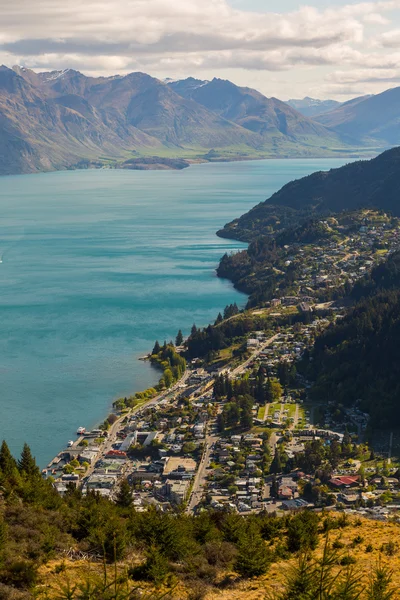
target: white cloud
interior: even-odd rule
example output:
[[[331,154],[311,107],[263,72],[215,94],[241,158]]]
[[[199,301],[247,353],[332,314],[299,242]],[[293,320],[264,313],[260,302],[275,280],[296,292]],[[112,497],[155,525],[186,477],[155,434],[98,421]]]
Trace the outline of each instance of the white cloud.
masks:
[[[44,69],[72,67],[87,72],[103,74],[133,70],[146,70],[159,76],[193,75],[202,70],[209,70],[209,76],[224,76],[227,70],[236,69],[245,85],[243,73],[257,71],[314,73],[315,80],[310,79],[310,85],[316,85],[321,77],[320,69],[347,68],[355,75],[359,68],[396,69],[396,61],[384,49],[400,46],[400,31],[393,30],[377,35],[383,26],[393,27],[390,20],[395,10],[400,9],[400,0],[381,2],[363,2],[324,10],[310,6],[285,14],[248,12],[232,8],[225,0],[71,0],[67,3],[63,0],[14,0],[2,6],[0,41],[0,58],[9,64],[22,63],[34,68]]]

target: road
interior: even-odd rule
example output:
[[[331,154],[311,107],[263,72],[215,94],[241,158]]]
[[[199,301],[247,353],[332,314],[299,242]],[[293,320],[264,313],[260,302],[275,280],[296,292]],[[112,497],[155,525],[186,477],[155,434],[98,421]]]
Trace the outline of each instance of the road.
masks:
[[[202,498],[207,476],[207,469],[210,463],[210,458],[212,451],[213,444],[219,439],[219,435],[208,435],[205,440],[205,445],[204,450],[193,484],[192,490],[186,510],[187,513],[193,513],[196,506],[198,505]],[[248,368],[248,367],[253,360],[258,357],[261,352],[278,338],[280,334],[276,334],[265,342],[243,363],[231,371],[229,375],[239,375]],[[275,452],[276,438],[275,434],[273,434],[270,439],[271,451]],[[212,383],[207,385],[207,387],[211,387]]]
[[[207,476],[207,469],[210,463],[210,459],[213,448],[213,444],[219,439],[219,435],[211,435],[206,437],[204,451],[194,480],[191,495],[186,510],[187,513],[193,513],[196,506],[198,505],[202,498]]]
[[[238,375],[242,373],[249,366],[251,362],[257,358],[261,352],[262,352],[272,343],[278,338],[280,334],[276,334],[270,338],[259,347],[246,361],[231,371],[231,375]]]
[[[85,480],[87,480],[93,472],[95,468],[95,463],[106,455],[111,450],[113,445],[117,440],[117,434],[125,418],[135,414],[143,409],[157,406],[168,395],[179,389],[180,386],[185,383],[190,375],[190,371],[186,370],[181,379],[170,388],[166,390],[156,397],[134,408],[127,413],[120,416],[116,422],[112,425],[108,431],[108,436],[95,462],[90,466],[85,474]]]

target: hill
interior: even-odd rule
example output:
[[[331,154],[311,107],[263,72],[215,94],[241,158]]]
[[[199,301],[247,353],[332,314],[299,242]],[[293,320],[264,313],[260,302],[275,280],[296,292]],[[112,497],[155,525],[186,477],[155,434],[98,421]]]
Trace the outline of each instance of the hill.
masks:
[[[313,215],[319,216],[347,210],[352,210],[362,207],[372,207],[392,212],[396,216],[400,215],[399,188],[400,148],[394,148],[369,161],[360,161],[326,172],[318,172],[304,178],[289,183],[264,202],[260,204],[238,219],[228,224],[217,234],[221,236],[246,241],[252,241],[259,235],[265,235],[274,230],[297,224]]]
[[[339,107],[341,103],[337,101],[333,100],[322,100],[306,97],[302,99],[291,99],[286,102],[287,104],[302,114],[307,117],[314,117],[323,113],[330,111]]]
[[[400,144],[400,86],[376,95],[359,98],[343,104],[331,111],[315,117],[316,121],[332,129],[341,135],[348,136],[360,143],[367,144],[379,144],[383,146],[391,146]]]
[[[209,82],[190,79],[170,83],[169,86],[184,97],[191,98],[211,111],[251,131],[256,132],[266,138],[273,136],[288,136],[294,140],[307,139],[311,141],[314,136],[321,138],[335,138],[330,131],[322,128],[310,119],[305,117],[285,103],[275,98],[268,98],[254,89],[237,86],[229,81],[216,78]]]
[[[31,82],[5,66],[0,68],[0,174],[26,173],[45,170],[61,169],[74,165],[83,159],[95,160],[104,155],[115,160],[137,147],[145,148],[155,153],[154,149],[161,146],[161,142],[126,122],[118,112],[106,114],[89,103],[83,98],[67,91],[62,95],[53,98]]]
[[[250,158],[266,158],[274,156],[323,156],[335,155],[339,147],[344,154],[349,151],[338,135],[321,125],[306,119],[285,104],[273,99],[268,100],[253,90],[244,91],[230,83],[216,80],[210,83],[191,80],[177,84],[168,84],[144,73],[132,73],[125,76],[88,77],[72,69],[39,73],[20,67],[8,68],[3,65],[0,69],[0,174],[23,173],[76,167],[84,164],[88,166],[119,165],[127,160],[138,157],[176,159],[222,160]],[[226,95],[225,88],[231,89],[240,98],[232,102],[231,109],[221,110],[195,92],[202,88],[210,94],[215,93],[223,101]],[[249,107],[252,101],[258,108],[252,112]]]
[[[400,253],[396,252],[386,262],[378,266],[354,288],[351,295],[353,299],[361,298],[342,320],[330,326],[316,341],[309,370],[316,382],[312,391],[315,396],[335,403],[349,406],[358,401],[361,408],[370,414],[373,427],[398,427],[400,423],[400,387],[399,383],[400,343]]]

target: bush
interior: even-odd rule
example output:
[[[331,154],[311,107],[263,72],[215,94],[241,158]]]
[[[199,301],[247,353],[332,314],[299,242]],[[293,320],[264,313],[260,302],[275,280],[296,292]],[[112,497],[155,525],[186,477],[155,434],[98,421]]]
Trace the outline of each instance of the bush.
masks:
[[[388,556],[394,556],[396,553],[397,549],[397,545],[391,540],[387,543],[382,545],[380,550]]]
[[[364,540],[364,538],[362,536],[358,535],[353,539],[353,546],[355,546],[361,544]]]
[[[204,550],[206,559],[210,565],[215,566],[219,568],[226,568],[232,565],[237,555],[237,551],[234,545],[228,542],[220,542],[209,542],[205,544]]]
[[[340,549],[344,548],[345,544],[338,539],[337,539],[332,543],[332,547],[335,549]]]
[[[345,555],[347,556],[342,557],[339,564],[342,566],[346,566],[353,565],[356,563],[356,558],[351,555]]]
[[[366,547],[365,551],[368,553],[372,552],[373,550],[373,546],[370,544],[369,543]]]
[[[36,584],[38,576],[37,569],[38,571],[38,566],[31,562],[20,560],[7,565],[5,567],[1,575],[2,583],[13,586],[17,588],[24,588],[28,589],[32,587]]]
[[[157,585],[162,585],[166,579],[170,572],[170,567],[169,562],[165,556],[155,547],[151,547],[146,554],[146,561],[141,565],[131,568],[128,573],[131,578],[135,580],[141,580],[153,582]]]

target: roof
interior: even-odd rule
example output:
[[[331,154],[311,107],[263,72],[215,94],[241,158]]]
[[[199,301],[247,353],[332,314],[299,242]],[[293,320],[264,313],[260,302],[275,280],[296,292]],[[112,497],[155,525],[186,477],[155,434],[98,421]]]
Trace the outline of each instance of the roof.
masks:
[[[329,482],[330,484],[336,486],[348,485],[352,485],[358,482],[359,480],[359,476],[339,476],[332,478]]]

